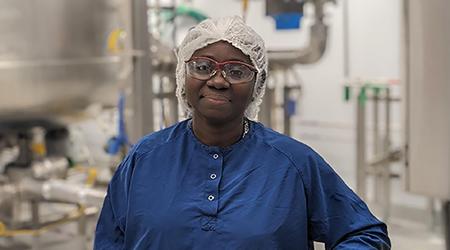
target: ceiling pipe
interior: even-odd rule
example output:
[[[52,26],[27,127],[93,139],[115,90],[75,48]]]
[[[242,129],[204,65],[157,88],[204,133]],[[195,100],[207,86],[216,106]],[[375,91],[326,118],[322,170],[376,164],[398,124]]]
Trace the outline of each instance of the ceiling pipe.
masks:
[[[326,50],[327,45],[328,33],[328,28],[324,21],[324,4],[331,0],[314,0],[313,3],[315,7],[315,20],[310,29],[310,38],[309,45],[306,47],[297,49],[285,50],[268,51],[269,63],[271,67],[282,66],[291,66],[295,64],[311,64],[317,62],[324,54]]]

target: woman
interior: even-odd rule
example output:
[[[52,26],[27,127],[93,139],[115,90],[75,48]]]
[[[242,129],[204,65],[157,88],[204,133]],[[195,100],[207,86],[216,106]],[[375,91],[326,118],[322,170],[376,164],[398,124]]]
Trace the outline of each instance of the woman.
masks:
[[[207,20],[190,30],[178,49],[177,86],[177,97],[190,118],[164,130],[146,136],[134,147],[119,167],[109,186],[96,231],[95,249],[313,249],[312,241],[325,242],[327,249],[390,249],[390,243],[385,225],[372,215],[365,204],[348,187],[321,157],[309,147],[293,139],[275,132],[254,121],[263,95],[267,76],[267,57],[262,39],[238,17]]]

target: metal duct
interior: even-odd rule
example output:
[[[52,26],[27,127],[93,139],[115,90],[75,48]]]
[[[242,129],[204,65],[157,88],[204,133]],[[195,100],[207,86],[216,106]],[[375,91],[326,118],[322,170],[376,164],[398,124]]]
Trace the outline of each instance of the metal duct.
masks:
[[[37,179],[49,179],[53,177],[57,177],[61,178],[65,176],[67,171],[69,167],[69,163],[67,159],[63,157],[53,157],[51,158],[47,158],[41,161],[39,161],[33,162],[31,166],[32,172],[33,177]]]
[[[294,64],[311,64],[316,62],[322,57],[325,52],[327,43],[328,33],[328,27],[323,23],[324,11],[323,13],[324,4],[329,0],[314,0],[315,12],[315,20],[314,24],[310,27],[310,38],[309,45],[304,48],[295,49],[291,50],[284,50],[268,51],[269,61],[271,67],[278,66],[282,67],[285,66],[291,66]]]

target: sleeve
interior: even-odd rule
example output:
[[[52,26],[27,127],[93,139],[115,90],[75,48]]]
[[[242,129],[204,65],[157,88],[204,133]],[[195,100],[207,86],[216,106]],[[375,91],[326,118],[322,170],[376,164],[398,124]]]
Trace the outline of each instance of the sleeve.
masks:
[[[128,191],[133,170],[135,154],[133,149],[125,158],[119,166],[108,186],[107,194],[98,220],[95,234],[94,247],[95,250],[101,250],[106,249],[110,250],[121,249],[125,249],[124,241],[125,237],[126,215],[128,200]]]
[[[386,225],[377,219],[369,210],[367,206],[343,181],[334,171],[317,153],[313,152],[307,159],[306,166],[302,172],[306,190],[307,200],[309,238],[312,240],[325,243],[326,249],[390,249],[391,245],[388,235]]]

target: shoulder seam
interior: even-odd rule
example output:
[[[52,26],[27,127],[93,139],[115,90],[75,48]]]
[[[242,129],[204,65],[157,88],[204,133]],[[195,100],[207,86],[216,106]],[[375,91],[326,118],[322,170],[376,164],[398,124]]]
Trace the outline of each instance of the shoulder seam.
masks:
[[[281,154],[285,156],[291,163],[296,170],[300,176],[302,180],[303,183],[306,184],[305,180],[303,173],[292,159],[291,157],[281,150],[276,146],[269,143],[265,140],[262,140],[262,142],[270,147],[274,148],[276,150]],[[305,184],[304,186],[304,188],[308,190],[308,192],[309,192],[308,188]]]
[[[139,153],[138,150],[141,146],[143,144],[138,145],[138,148],[136,150],[137,154],[136,156],[136,160],[138,160],[144,156],[152,152],[158,147],[171,142],[174,140],[175,140],[186,133],[186,131],[184,131],[184,132],[172,138],[167,141],[164,141],[154,145],[151,146],[148,151],[143,152]]]

